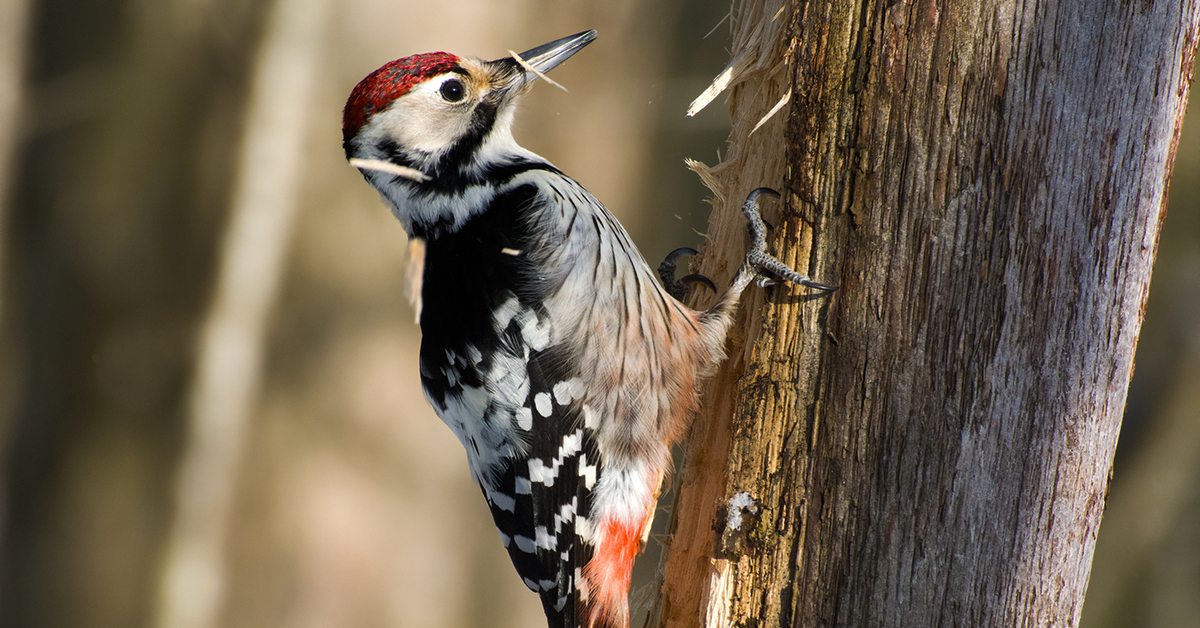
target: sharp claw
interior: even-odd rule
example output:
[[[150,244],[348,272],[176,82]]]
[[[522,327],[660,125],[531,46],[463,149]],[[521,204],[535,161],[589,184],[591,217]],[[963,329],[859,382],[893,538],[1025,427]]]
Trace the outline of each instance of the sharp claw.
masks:
[[[693,256],[698,255],[698,251],[689,247],[680,247],[668,254],[663,263],[663,265],[670,263],[673,267],[675,261],[680,257],[685,256]],[[660,269],[663,267],[660,264]]]
[[[783,283],[781,280],[773,279],[765,275],[759,275],[755,281],[756,285],[762,288],[774,287]]]
[[[836,290],[837,286],[830,286],[818,283],[796,272],[785,264],[766,252],[766,228],[758,208],[758,197],[765,195],[780,197],[779,193],[769,188],[763,187],[754,190],[749,194],[743,206],[743,211],[747,218],[752,241],[750,250],[746,257],[746,263],[758,273],[758,282],[760,286],[773,285],[767,274],[781,278],[797,285],[828,291]]]
[[[715,284],[706,276],[698,274],[690,274],[680,279],[679,282],[690,285],[695,284],[703,285],[709,288],[715,294],[717,291]]]
[[[767,195],[776,198],[781,197],[780,193],[773,189],[768,187],[760,187],[751,191],[747,199],[746,203],[757,203],[758,196]]]
[[[691,283],[695,283],[698,277],[706,282],[711,287],[712,283],[705,278],[698,275],[689,275],[681,279],[675,279],[676,261],[680,257],[697,255],[698,251],[689,247],[681,247],[668,254],[658,268],[658,273],[664,287],[671,296],[682,302],[686,297]]]
[[[806,280],[800,283],[800,285],[820,290],[827,291],[833,291],[837,290],[840,286],[831,286],[823,284],[818,283],[814,281],[806,279]]]

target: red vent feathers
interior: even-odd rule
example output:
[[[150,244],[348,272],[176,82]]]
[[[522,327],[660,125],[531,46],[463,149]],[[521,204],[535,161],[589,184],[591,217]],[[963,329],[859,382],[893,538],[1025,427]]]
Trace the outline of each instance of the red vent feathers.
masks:
[[[357,134],[368,118],[376,112],[384,109],[396,99],[408,92],[414,85],[434,76],[447,72],[458,66],[459,60],[457,56],[443,52],[437,52],[416,55],[393,61],[379,68],[360,81],[351,94],[343,111],[343,137],[350,138]]]

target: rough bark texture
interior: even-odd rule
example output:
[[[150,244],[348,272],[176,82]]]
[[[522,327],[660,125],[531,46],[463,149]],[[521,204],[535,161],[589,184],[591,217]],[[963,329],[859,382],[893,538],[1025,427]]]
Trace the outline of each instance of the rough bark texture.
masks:
[[[818,280],[842,285],[831,298],[785,287],[747,301],[746,342],[737,342],[710,390],[687,449],[659,615],[666,626],[1071,626],[1078,623],[1150,277],[1171,165],[1191,75],[1199,14],[1196,2],[1067,2],[794,2],[772,23],[778,6],[750,1],[739,9],[734,55],[744,54],[755,29],[777,30],[775,45],[754,44],[766,71],[745,75],[732,100],[735,122],[728,163],[716,168],[718,201],[702,272],[724,278],[745,244],[737,203],[758,184],[785,187],[787,205],[773,232],[773,250]],[[790,86],[794,95],[787,120],[773,120],[751,137],[747,132]],[[743,490],[759,504],[733,531],[727,503]],[[787,73],[772,74],[786,51]]]

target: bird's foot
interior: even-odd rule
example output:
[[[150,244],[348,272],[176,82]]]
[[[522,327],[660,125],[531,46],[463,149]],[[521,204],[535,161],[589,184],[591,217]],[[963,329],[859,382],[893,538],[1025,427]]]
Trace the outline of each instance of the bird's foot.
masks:
[[[766,252],[766,227],[758,209],[758,198],[764,195],[779,197],[779,193],[769,188],[763,187],[751,191],[743,206],[743,211],[749,222],[748,226],[752,240],[750,249],[746,255],[746,264],[757,273],[757,283],[761,286],[778,285],[777,277],[797,285],[828,291],[837,290],[836,286],[820,284],[797,272]]]
[[[681,302],[685,300],[692,285],[697,284],[705,285],[715,293],[716,288],[712,281],[703,275],[695,274],[690,274],[679,279],[675,279],[676,261],[679,257],[697,255],[698,251],[688,247],[682,247],[670,252],[658,268],[658,274],[666,290],[672,297]]]

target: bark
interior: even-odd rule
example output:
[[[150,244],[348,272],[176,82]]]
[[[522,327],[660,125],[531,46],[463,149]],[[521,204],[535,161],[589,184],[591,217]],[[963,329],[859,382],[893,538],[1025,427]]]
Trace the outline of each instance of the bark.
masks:
[[[763,70],[745,76],[731,98],[735,122],[728,163],[713,169],[717,201],[701,272],[725,279],[746,245],[737,206],[750,188],[767,184],[787,190],[771,246],[783,259],[820,281],[842,285],[830,298],[791,287],[756,293],[746,304],[745,341],[734,339],[730,359],[712,383],[685,453],[660,606],[660,625],[1027,626],[1078,623],[1165,205],[1165,194],[1190,80],[1200,12],[1195,2],[1072,2],[793,3],[772,23],[778,7],[747,1],[739,11],[734,55],[749,54]],[[749,129],[791,88],[790,111],[749,136]],[[750,510],[730,513],[729,502],[742,491],[754,500]],[[754,43],[754,30],[778,30],[773,44]]]

